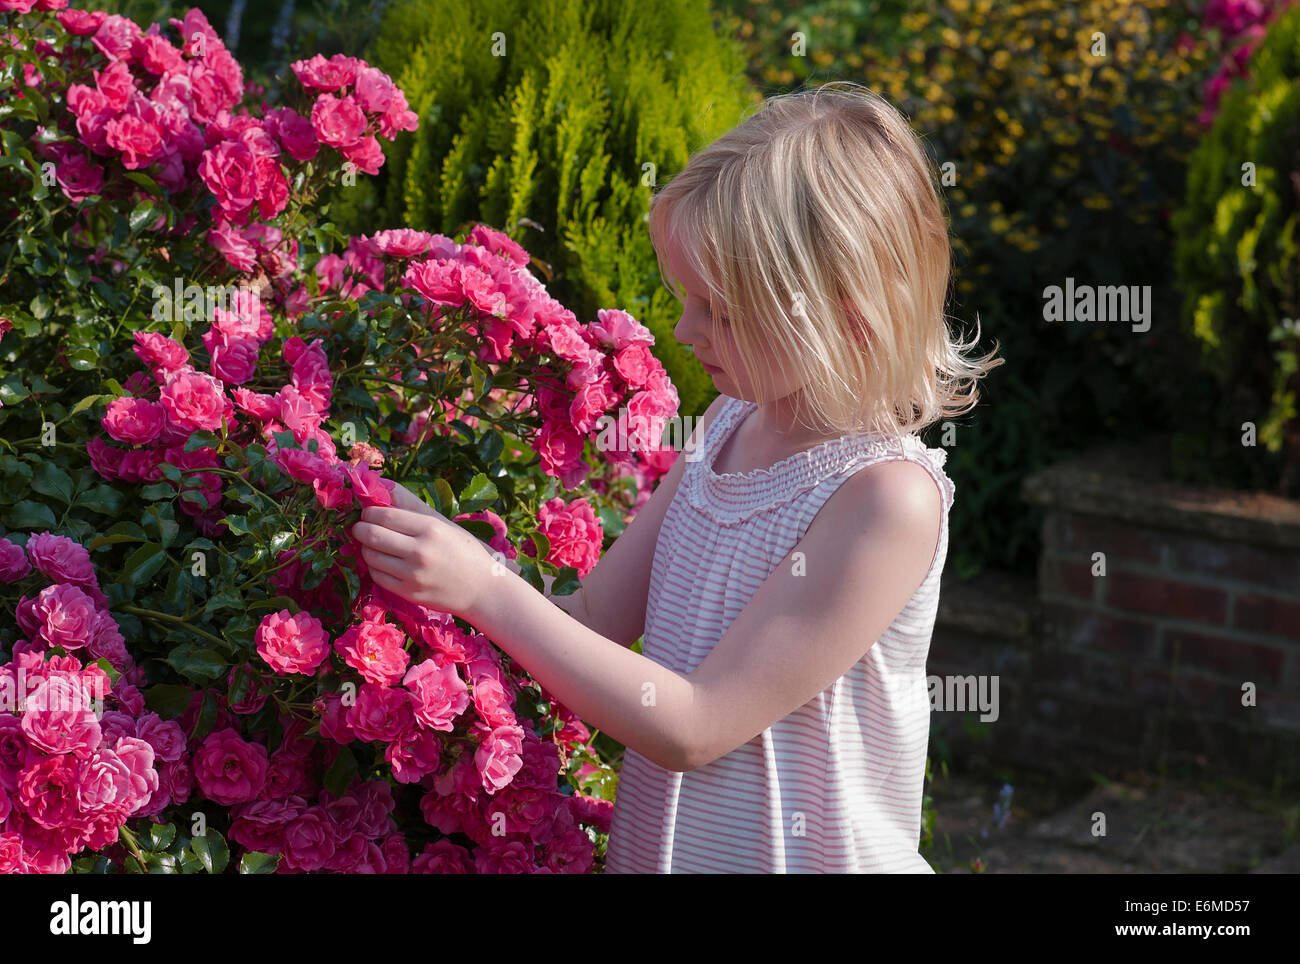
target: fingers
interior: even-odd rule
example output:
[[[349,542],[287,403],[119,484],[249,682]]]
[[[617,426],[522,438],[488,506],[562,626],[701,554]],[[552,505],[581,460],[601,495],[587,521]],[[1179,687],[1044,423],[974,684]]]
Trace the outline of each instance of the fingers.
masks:
[[[364,545],[360,554],[372,571],[372,575],[376,573],[384,573],[396,578],[409,574],[411,570],[411,563],[406,558],[386,553]]]
[[[423,500],[399,483],[397,483],[391,493],[394,506],[400,509],[427,515],[437,515],[436,511],[426,504]]]
[[[403,584],[402,580],[380,569],[372,569],[371,576],[372,580],[378,585],[404,599],[408,598],[402,590]]]
[[[410,536],[420,536],[429,532],[429,517],[419,513],[394,507],[367,506],[363,511],[361,517],[362,521]]]
[[[355,524],[352,529],[353,537],[364,546],[392,556],[405,557],[412,555],[418,547],[418,541],[413,537],[385,526],[364,521]]]

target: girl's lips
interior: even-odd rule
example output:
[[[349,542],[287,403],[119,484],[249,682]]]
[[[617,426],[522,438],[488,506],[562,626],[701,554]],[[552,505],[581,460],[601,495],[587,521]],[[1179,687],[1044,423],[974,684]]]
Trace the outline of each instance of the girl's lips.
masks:
[[[707,373],[713,375],[721,373],[721,369],[715,366],[710,365],[701,361],[700,363]]]

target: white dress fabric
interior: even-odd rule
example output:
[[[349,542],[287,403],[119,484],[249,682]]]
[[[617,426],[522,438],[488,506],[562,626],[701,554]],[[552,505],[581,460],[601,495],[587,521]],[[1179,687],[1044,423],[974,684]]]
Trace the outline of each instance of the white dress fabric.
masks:
[[[756,404],[729,398],[704,433],[663,521],[653,561],[644,638],[644,656],[686,675],[702,662],[769,574],[785,563],[825,501],[854,472],[880,461],[906,459],[922,465],[937,483],[943,504],[940,540],[928,573],[901,613],[858,662],[826,690],[743,745],[704,766],[685,772],[667,771],[630,748],[625,752],[605,862],[608,873],[932,873],[918,849],[930,710],[925,667],[937,608],[954,486],[943,470],[946,450],[927,448],[916,435],[905,435],[901,444],[876,433],[859,433],[828,441],[753,472],[716,474],[713,457]],[[791,645],[813,646],[816,639],[791,639]]]

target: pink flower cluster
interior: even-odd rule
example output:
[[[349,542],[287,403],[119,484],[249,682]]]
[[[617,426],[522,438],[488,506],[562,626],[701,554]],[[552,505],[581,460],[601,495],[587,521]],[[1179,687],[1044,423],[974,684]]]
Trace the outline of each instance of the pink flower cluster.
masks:
[[[130,447],[124,450],[97,436],[86,444],[94,467],[104,478],[138,482],[159,482],[164,476],[164,463],[181,471],[181,505],[206,534],[214,534],[224,514],[221,509],[222,477],[211,469],[221,469],[215,450],[204,446],[187,452],[185,446],[195,431],[226,432],[244,442],[261,441],[282,471],[298,481],[311,484],[322,508],[337,509],[351,505],[354,497],[365,505],[391,505],[391,484],[368,467],[342,461],[323,423],[329,411],[333,380],[321,341],[307,343],[295,336],[283,340],[281,358],[288,371],[288,381],[274,396],[241,387],[254,376],[264,344],[272,338],[272,321],[265,307],[249,289],[240,289],[229,310],[216,307],[214,320],[202,337],[208,355],[207,372],[198,370],[185,346],[157,332],[135,332],[135,352],[150,371],[133,376],[125,387],[134,394],[112,400],[101,422],[107,436]],[[274,435],[290,431],[300,448],[279,448]]]
[[[24,595],[17,606],[17,622],[27,638],[14,643],[12,658],[0,668],[0,873],[31,872],[63,873],[70,867],[72,855],[87,847],[101,849],[115,843],[127,818],[155,813],[189,796],[189,776],[184,757],[185,741],[179,726],[147,711],[137,685],[143,680],[107,607],[86,550],[75,541],[46,532],[29,536],[25,549],[0,538],[0,582],[15,582],[41,575],[53,581],[30,600]],[[115,685],[97,661],[104,658],[121,676]]]
[[[1219,69],[1206,84],[1204,95],[1205,106],[1198,120],[1204,125],[1210,125],[1216,116],[1222,96],[1234,80],[1247,76],[1250,59],[1266,33],[1268,24],[1284,9],[1293,4],[1297,0],[1209,0],[1202,15],[1202,28],[1219,30],[1228,53]]]
[[[67,89],[66,103],[75,120],[78,148],[61,143],[46,146],[42,151],[56,162],[57,178],[66,195],[75,201],[102,189],[106,171],[93,157],[117,159],[128,170],[149,170],[160,185],[175,192],[192,183],[206,146],[203,125],[225,118],[243,97],[242,69],[200,11],[194,7],[182,19],[169,22],[179,32],[180,47],[164,37],[158,23],[143,31],[129,18],[100,11],[63,10],[56,16],[71,36],[89,38],[90,51],[103,57],[103,67],[94,71],[95,85],[76,83]],[[70,61],[85,56],[84,50],[70,44],[61,54]]]
[[[623,310],[601,310],[595,323],[584,325],[555,299],[525,267],[528,257],[507,235],[478,224],[460,245],[442,236],[408,231],[401,236],[370,239],[371,252],[358,251],[356,259],[364,264],[367,253],[411,258],[401,281],[429,302],[435,325],[445,309],[458,309],[469,304],[479,315],[470,331],[480,339],[479,360],[499,364],[520,351],[549,358],[549,368],[535,379],[534,403],[544,422],[535,443],[543,470],[571,489],[586,479],[590,468],[583,456],[585,442],[598,434],[598,419],[626,404],[629,445],[606,452],[614,460],[631,460],[639,453],[658,453],[658,435],[678,407],[678,397],[660,362],[652,355],[653,334]],[[671,465],[671,455],[646,454],[642,459],[656,477]],[[325,280],[342,283],[341,276]]]

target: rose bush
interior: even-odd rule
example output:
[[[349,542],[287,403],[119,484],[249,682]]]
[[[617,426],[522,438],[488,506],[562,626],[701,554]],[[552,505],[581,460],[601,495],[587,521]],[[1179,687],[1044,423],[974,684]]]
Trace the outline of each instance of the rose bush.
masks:
[[[298,872],[583,872],[599,867],[616,779],[600,741],[471,625],[392,596],[373,583],[349,531],[364,505],[386,505],[400,481],[511,560],[535,586],[570,592],[635,512],[676,453],[649,445],[677,408],[676,392],[648,348],[654,338],[624,311],[606,310],[584,323],[547,294],[518,243],[487,225],[471,225],[461,240],[405,227],[345,238],[316,201],[322,188],[380,168],[382,143],[417,124],[401,92],[384,73],[345,55],[293,63],[299,89],[289,105],[256,103],[235,60],[199,11],[143,29],[128,18],[40,3],[0,2],[0,30],[8,35],[0,77],[0,214],[0,607],[0,640],[10,659],[0,682],[21,670],[64,695],[92,681],[107,691],[103,713],[29,722],[19,701],[0,711],[0,860],[7,869]],[[632,425],[624,451],[597,445],[603,418],[624,410]]]

